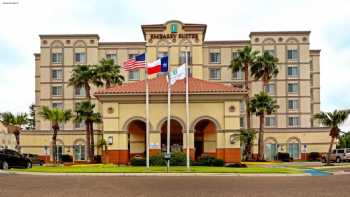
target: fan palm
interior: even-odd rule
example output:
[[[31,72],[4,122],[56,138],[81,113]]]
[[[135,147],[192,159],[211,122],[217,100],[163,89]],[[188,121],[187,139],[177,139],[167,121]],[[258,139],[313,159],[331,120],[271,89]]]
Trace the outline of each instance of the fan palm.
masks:
[[[229,66],[232,72],[232,73],[240,71],[244,71],[244,79],[245,87],[248,92],[249,93],[249,78],[248,80],[249,74],[249,66],[255,64],[257,59],[258,51],[253,51],[251,46],[245,46],[243,49],[238,51],[238,55],[236,57],[235,56],[231,62],[230,66]],[[247,128],[250,128],[250,113],[248,109],[249,95],[249,94],[246,97],[246,108],[247,124]]]
[[[258,149],[258,160],[260,161],[264,160],[264,128],[265,114],[270,114],[274,112],[276,112],[279,107],[276,103],[277,103],[275,99],[264,92],[259,92],[261,93],[257,94],[250,100],[249,105],[249,109],[251,112],[256,114],[256,116],[259,116],[259,128]]]
[[[39,114],[42,118],[51,122],[52,127],[53,131],[52,140],[52,159],[54,164],[56,164],[57,161],[56,156],[56,148],[57,134],[60,129],[59,125],[60,123],[64,123],[70,120],[72,117],[73,116],[71,110],[65,110],[58,108],[54,108],[50,109],[49,107],[45,106],[43,106],[39,112]]]
[[[120,68],[120,66],[115,64],[113,59],[102,59],[95,69],[96,75],[97,78],[101,80],[105,81],[105,87],[108,88],[112,85],[110,84],[116,84],[120,85],[123,83],[124,79],[123,75],[121,75]]]
[[[19,151],[20,151],[20,134],[22,129],[23,129],[22,127],[28,123],[28,118],[26,113],[20,113],[16,115],[14,115],[10,112],[5,112],[1,114],[1,116],[2,122],[5,124],[9,131],[15,135],[16,143],[16,150]]]
[[[77,115],[75,118],[75,122],[84,122],[86,127],[86,140],[88,156],[88,161],[93,163],[94,159],[94,136],[93,123],[101,123],[102,121],[102,117],[100,113],[98,113],[94,112],[95,104],[93,104],[89,101],[83,101],[77,105],[76,111]]]
[[[248,161],[246,160],[251,160],[252,148],[254,140],[256,136],[256,131],[253,129],[241,129],[240,132],[240,140],[241,144],[244,148],[243,155],[243,160]]]
[[[70,86],[74,86],[76,88],[84,87],[85,89],[86,96],[90,102],[91,98],[91,91],[90,93],[91,88],[91,84],[95,85],[96,86],[101,86],[104,84],[103,83],[96,75],[95,69],[92,69],[92,66],[86,65],[75,65],[72,71],[71,77],[70,77],[68,85]]]
[[[314,115],[313,118],[319,120],[321,124],[325,126],[330,127],[330,131],[329,135],[331,138],[331,140],[327,156],[327,165],[330,165],[330,156],[335,139],[339,137],[340,131],[340,130],[339,126],[345,122],[345,121],[348,117],[350,113],[350,110],[335,110],[332,112],[321,112],[317,114]]]
[[[262,80],[264,86],[268,84],[270,80],[274,77],[276,77],[279,71],[277,66],[278,58],[275,57],[268,52],[264,52],[262,56],[258,56],[255,64],[252,64],[250,69],[251,73],[251,76],[256,80]]]

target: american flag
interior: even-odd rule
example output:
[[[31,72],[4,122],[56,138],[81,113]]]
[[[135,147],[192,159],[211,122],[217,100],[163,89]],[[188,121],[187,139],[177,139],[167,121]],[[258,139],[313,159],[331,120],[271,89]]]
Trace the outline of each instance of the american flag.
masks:
[[[123,67],[124,70],[127,71],[139,68],[144,68],[145,66],[145,53],[138,55],[133,58],[129,59],[128,60],[124,62]]]

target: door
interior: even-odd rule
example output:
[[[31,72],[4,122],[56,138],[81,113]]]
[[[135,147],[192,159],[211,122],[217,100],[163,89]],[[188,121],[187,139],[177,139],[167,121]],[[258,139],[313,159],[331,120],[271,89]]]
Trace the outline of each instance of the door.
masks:
[[[265,144],[265,159],[271,161],[271,160],[275,160],[277,155],[277,144]]]
[[[300,147],[298,143],[290,143],[292,144],[288,144],[288,150],[289,156],[293,158],[294,159],[300,159],[299,154],[300,156]]]

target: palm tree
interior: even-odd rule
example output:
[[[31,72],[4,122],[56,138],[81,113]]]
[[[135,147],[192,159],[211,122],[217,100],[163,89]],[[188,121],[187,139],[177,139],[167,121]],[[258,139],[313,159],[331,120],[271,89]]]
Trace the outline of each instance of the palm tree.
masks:
[[[244,148],[243,155],[243,160],[247,161],[250,160],[251,160],[252,148],[254,140],[256,136],[256,131],[253,129],[241,129],[240,132],[240,140],[241,144]]]
[[[28,123],[28,118],[26,113],[20,113],[16,115],[14,115],[10,112],[5,112],[1,114],[1,117],[2,121],[8,129],[9,131],[15,135],[16,143],[16,150],[19,151],[20,151],[20,134],[22,129],[23,129],[22,127]]]
[[[278,58],[275,57],[268,52],[264,52],[262,56],[258,56],[257,59],[256,63],[251,65],[251,75],[256,81],[261,79],[263,83],[264,86],[266,86],[273,77],[276,77],[279,72],[277,65],[278,61]]]
[[[93,163],[94,159],[94,134],[93,136],[94,131],[93,127],[93,123],[101,123],[102,121],[102,117],[100,113],[98,113],[94,112],[95,104],[93,104],[89,101],[83,101],[77,105],[76,111],[77,115],[75,118],[75,122],[79,123],[84,121],[86,128],[86,142],[88,149],[88,161]]]
[[[340,131],[340,130],[339,126],[345,122],[345,121],[348,117],[350,113],[350,110],[335,110],[332,112],[321,112],[317,114],[314,115],[313,118],[319,120],[321,124],[325,126],[330,127],[330,131],[329,135],[331,136],[331,140],[327,156],[327,164],[325,165],[330,165],[330,156],[335,139],[339,137]]]
[[[246,97],[246,108],[247,124],[247,128],[250,128],[251,123],[250,122],[250,113],[248,109],[249,95],[249,70],[249,66],[255,64],[256,62],[257,56],[259,52],[257,51],[252,51],[252,47],[250,46],[246,46],[242,49],[244,50],[239,50],[238,53],[237,57],[234,57],[232,61],[231,60],[230,68],[232,71],[232,73],[240,71],[244,72],[245,87],[248,92],[248,94]]]
[[[51,121],[52,129],[53,129],[52,142],[52,155],[53,163],[56,164],[56,146],[57,134],[60,129],[59,125],[60,123],[64,123],[70,120],[72,117],[73,116],[71,110],[65,110],[58,108],[54,108],[50,109],[49,107],[45,106],[43,106],[39,112],[39,114],[42,118],[46,120]]]
[[[98,79],[105,81],[105,87],[108,88],[112,85],[110,84],[116,84],[120,85],[123,83],[124,79],[123,75],[121,75],[120,70],[120,66],[115,64],[113,59],[102,59],[95,69],[96,75]]]
[[[90,93],[91,88],[90,84],[97,86],[102,86],[103,84],[103,82],[99,79],[97,78],[96,73],[94,69],[92,69],[92,66],[86,65],[75,65],[72,71],[71,77],[68,84],[69,86],[73,86],[76,88],[84,87],[85,89],[86,96],[90,102],[91,98],[91,91]]]
[[[263,162],[264,158],[264,126],[265,114],[270,114],[277,111],[276,110],[280,107],[276,104],[277,102],[275,99],[264,92],[260,92],[260,93],[255,95],[251,100],[249,103],[249,109],[251,112],[256,114],[256,116],[259,116],[259,129],[258,150],[258,160]]]

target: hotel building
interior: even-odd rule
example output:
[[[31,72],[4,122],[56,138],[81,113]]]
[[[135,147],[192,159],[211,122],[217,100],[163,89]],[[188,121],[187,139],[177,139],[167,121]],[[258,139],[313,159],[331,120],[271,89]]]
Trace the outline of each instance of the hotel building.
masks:
[[[162,56],[168,56],[171,69],[185,63],[186,52],[188,56],[190,76],[189,82],[190,102],[190,147],[192,160],[203,154],[209,154],[223,159],[227,162],[238,162],[241,158],[241,150],[238,136],[240,128],[246,127],[244,96],[253,96],[263,90],[275,98],[280,107],[276,113],[267,116],[265,122],[265,158],[272,161],[278,152],[289,152],[294,159],[305,159],[308,152],[326,152],[329,142],[328,130],[312,119],[313,114],[320,112],[320,50],[310,49],[310,31],[291,31],[251,32],[248,40],[209,41],[205,39],[207,24],[190,24],[174,20],[161,24],[141,25],[144,42],[101,42],[98,34],[82,34],[40,35],[40,53],[35,53],[35,81],[36,109],[44,106],[74,109],[75,105],[86,98],[83,88],[74,88],[67,85],[74,65],[81,64],[96,65],[102,58],[113,59],[121,66],[127,59],[146,52],[146,61],[153,61]],[[137,155],[144,156],[145,150],[145,73],[143,69],[124,72],[125,84],[106,89],[93,87],[92,93],[96,108],[103,116],[103,124],[95,125],[96,133],[95,142],[104,137],[108,144],[108,148],[103,154],[105,162],[127,164],[130,158]],[[279,58],[278,66],[279,74],[264,88],[261,82],[249,78],[250,87],[249,92],[243,86],[244,76],[243,72],[232,73],[229,67],[231,60],[237,55],[237,51],[250,44],[260,53],[267,51]],[[164,151],[166,142],[167,97],[167,83],[165,77],[161,75],[150,76],[150,154],[154,155]],[[184,81],[179,81],[172,87],[171,108],[171,150],[181,150],[186,148],[186,137]],[[86,160],[84,124],[69,122],[61,126],[58,136],[58,154],[72,154],[75,161]],[[23,132],[21,139],[22,152],[35,153],[48,158],[52,134],[50,122],[43,120],[37,116],[36,130]],[[252,128],[259,128],[259,119],[252,114]],[[101,150],[97,148],[97,153],[102,154]],[[253,152],[257,152],[256,143]]]

